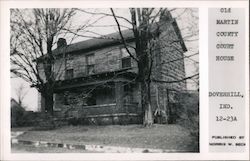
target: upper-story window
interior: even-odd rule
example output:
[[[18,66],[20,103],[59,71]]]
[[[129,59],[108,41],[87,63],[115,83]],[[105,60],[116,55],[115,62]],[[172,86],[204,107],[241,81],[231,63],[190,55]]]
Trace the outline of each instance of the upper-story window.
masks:
[[[128,68],[132,66],[131,58],[129,54],[125,48],[121,48],[122,58],[122,68]]]
[[[86,56],[87,70],[87,74],[94,74],[95,72],[95,63],[94,54],[91,54]]]
[[[65,66],[66,64],[65,73],[65,79],[70,79],[74,77],[73,61],[73,57],[69,55],[67,55],[66,58],[66,62]]]
[[[74,77],[74,70],[72,69],[67,69],[65,73],[65,79],[70,79]]]
[[[66,59],[66,69],[73,69],[74,60],[72,55],[67,55],[65,59]]]

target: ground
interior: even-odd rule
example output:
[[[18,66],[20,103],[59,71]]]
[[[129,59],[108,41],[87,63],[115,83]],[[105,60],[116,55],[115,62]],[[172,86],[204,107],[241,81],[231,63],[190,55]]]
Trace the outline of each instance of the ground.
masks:
[[[143,148],[164,149],[180,151],[197,151],[197,141],[189,134],[188,130],[178,125],[158,125],[156,124],[149,128],[145,128],[140,125],[131,125],[123,126],[119,125],[101,126],[67,126],[52,130],[46,131],[35,131],[30,129],[25,133],[16,138],[21,140],[40,141],[46,141],[56,143],[77,144],[81,145],[92,144],[96,145],[111,146],[118,146],[134,148]],[[18,129],[13,129],[14,131]]]

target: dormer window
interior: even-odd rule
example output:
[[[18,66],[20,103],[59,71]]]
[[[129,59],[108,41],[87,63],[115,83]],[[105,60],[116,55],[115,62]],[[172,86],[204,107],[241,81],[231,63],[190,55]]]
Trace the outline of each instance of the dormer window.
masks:
[[[129,68],[133,65],[132,64],[131,58],[129,54],[125,48],[121,48],[122,58],[121,63],[122,61],[122,68]]]
[[[88,75],[93,74],[95,73],[95,63],[94,54],[91,54],[86,56],[87,70],[87,74],[90,74]]]

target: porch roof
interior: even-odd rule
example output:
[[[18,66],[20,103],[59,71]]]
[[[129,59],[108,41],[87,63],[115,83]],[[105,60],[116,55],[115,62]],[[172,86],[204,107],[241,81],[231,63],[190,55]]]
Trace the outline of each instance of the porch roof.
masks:
[[[109,83],[116,82],[126,82],[136,79],[137,75],[134,71],[133,73],[130,69],[132,68],[127,68],[129,69],[124,69],[120,70],[107,72],[94,74],[86,76],[79,77],[65,80],[60,80],[56,81],[55,87],[55,91],[60,91],[62,90],[75,88],[82,87],[91,86]]]

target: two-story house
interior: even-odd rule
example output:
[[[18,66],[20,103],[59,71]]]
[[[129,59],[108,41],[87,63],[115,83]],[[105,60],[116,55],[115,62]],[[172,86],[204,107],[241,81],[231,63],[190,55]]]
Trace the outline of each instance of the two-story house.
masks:
[[[55,71],[59,71],[54,97],[54,110],[58,115],[62,115],[70,117],[80,118],[84,124],[120,124],[137,123],[141,122],[142,118],[141,98],[140,85],[136,80],[138,69],[137,64],[129,55],[121,42],[119,32],[107,35],[99,39],[91,39],[68,45],[65,39],[59,38],[57,45],[57,49],[53,51],[55,55],[56,59],[54,66]],[[154,62],[151,77],[162,81],[156,82],[152,82],[151,93],[152,106],[153,110],[160,109],[167,112],[169,99],[168,93],[168,89],[176,89],[180,90],[186,88],[186,82],[180,82],[168,84],[164,82],[183,79],[185,76],[185,70],[183,53],[187,51],[177,24],[169,12],[165,17],[161,17],[158,25],[159,33],[156,46],[154,50]],[[123,34],[126,41],[130,46],[134,46],[134,39],[132,30],[124,30]],[[39,100],[41,109],[44,109],[44,104],[41,95]],[[40,75],[44,75],[42,67],[40,68]]]

